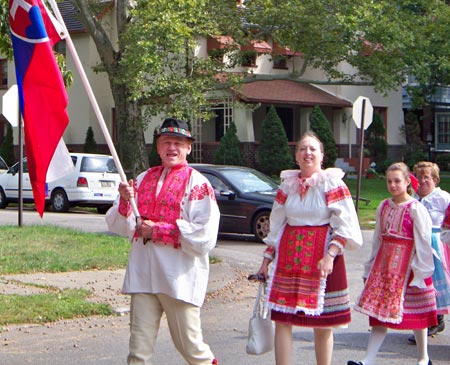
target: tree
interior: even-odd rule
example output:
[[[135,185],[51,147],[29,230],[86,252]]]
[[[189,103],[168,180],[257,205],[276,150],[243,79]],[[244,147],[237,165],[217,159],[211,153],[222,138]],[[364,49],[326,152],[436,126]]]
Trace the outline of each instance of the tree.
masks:
[[[230,165],[238,165],[238,166],[242,164],[239,147],[240,145],[240,141],[237,135],[237,131],[235,123],[231,122],[229,127],[225,134],[221,139],[218,147],[215,154],[215,164]]]
[[[3,142],[0,147],[0,156],[4,159],[6,163],[10,166],[15,162],[14,150],[13,139],[13,129],[10,123],[6,123],[6,134]]]
[[[405,116],[404,125],[401,132],[405,135],[406,145],[404,146],[403,157],[404,161],[409,167],[411,169],[413,168],[414,164],[420,161],[427,160],[427,157],[424,151],[424,147],[420,137],[420,127],[417,115],[412,112],[407,112]]]
[[[375,162],[377,167],[377,172],[384,172],[387,167],[387,143],[385,139],[385,130],[382,119],[380,117],[377,113],[374,113],[372,122],[365,132],[366,143],[366,148],[370,151],[371,161]]]
[[[278,177],[282,170],[293,168],[293,158],[288,143],[288,141],[285,130],[281,121],[276,112],[275,108],[271,105],[262,125],[262,134],[261,143],[258,152],[259,169],[266,174],[270,176]]]
[[[86,133],[85,144],[84,142],[83,151],[85,153],[96,153],[98,152],[96,140],[95,139],[93,130],[91,126],[89,126]]]
[[[239,39],[240,19],[235,1],[227,0],[196,0],[187,2],[183,0],[160,1],[152,0],[133,2],[119,0],[115,2],[115,9],[118,40],[95,15],[102,3],[98,1],[80,0],[72,0],[80,12],[80,17],[96,45],[102,64],[99,69],[108,75],[117,113],[118,154],[124,166],[134,174],[147,167],[147,163],[144,133],[149,117],[159,115],[168,115],[185,119],[195,119],[206,115],[200,111],[205,110],[207,93],[217,88],[217,80],[215,76],[227,70],[231,66],[211,59],[201,59],[194,56],[198,37],[225,34],[235,35]]]
[[[300,82],[341,85],[371,85],[383,92],[399,88],[409,73],[421,80],[429,80],[435,75],[450,75],[450,44],[447,40],[450,27],[450,8],[445,1],[418,0],[414,1],[390,0],[371,1],[361,0],[293,0],[289,1],[267,0],[246,0],[243,6],[237,6],[234,0],[173,0],[169,1],[147,0],[134,1],[118,0],[112,3],[99,0],[72,0],[96,47],[102,61],[97,70],[107,74],[114,99],[117,123],[118,153],[126,169],[130,171],[142,170],[147,163],[144,134],[148,116],[163,114],[188,119],[201,117],[201,110],[207,110],[207,94],[212,90],[233,85],[243,76],[249,82],[263,78],[286,78]],[[224,64],[214,57],[203,59],[195,57],[196,40],[212,35],[230,35],[235,41],[232,54],[239,58],[238,47],[249,43],[249,39],[271,39],[302,57],[290,75],[262,75],[227,73],[226,84],[218,82],[216,76],[233,70],[234,62]],[[0,0],[0,51],[9,55],[7,0]],[[98,18],[97,14],[106,12],[110,3],[114,5],[115,18],[109,23]],[[305,77],[307,69],[321,69],[327,74],[323,79],[311,79]],[[111,23],[116,24],[115,32],[108,29]],[[352,67],[341,67],[346,64]]]
[[[317,135],[321,141],[324,147],[324,152],[325,154],[323,163],[323,167],[333,167],[335,162],[337,158],[337,154],[336,143],[329,122],[319,107],[315,106],[310,116],[310,127]]]

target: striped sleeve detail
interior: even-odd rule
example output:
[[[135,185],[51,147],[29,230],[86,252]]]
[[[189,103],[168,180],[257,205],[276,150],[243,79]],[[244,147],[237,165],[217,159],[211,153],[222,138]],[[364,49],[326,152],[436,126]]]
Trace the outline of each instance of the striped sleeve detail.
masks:
[[[342,251],[345,247],[347,240],[343,237],[337,235],[335,236],[334,236],[330,242],[330,245],[333,244],[340,248],[341,250]]]
[[[335,188],[325,193],[327,205],[329,206],[330,205],[343,200],[351,198],[351,194],[347,186],[343,185]]]
[[[286,203],[287,198],[287,194],[280,189],[278,189],[275,199],[275,202],[276,200],[278,204],[283,205]]]

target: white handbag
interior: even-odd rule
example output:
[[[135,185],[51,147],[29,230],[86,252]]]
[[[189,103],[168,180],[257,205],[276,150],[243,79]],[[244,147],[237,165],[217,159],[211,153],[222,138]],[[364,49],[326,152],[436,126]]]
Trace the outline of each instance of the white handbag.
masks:
[[[249,321],[248,338],[246,349],[247,354],[256,355],[263,354],[272,350],[274,345],[274,328],[271,320],[270,313],[267,309],[264,308],[264,295],[265,283],[260,283],[259,286],[256,298],[252,316]]]

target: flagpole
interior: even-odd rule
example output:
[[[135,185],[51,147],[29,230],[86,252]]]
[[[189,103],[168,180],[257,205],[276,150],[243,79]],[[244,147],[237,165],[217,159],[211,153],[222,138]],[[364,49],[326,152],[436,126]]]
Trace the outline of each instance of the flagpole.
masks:
[[[64,29],[66,43],[71,54],[84,86],[87,93],[95,114],[97,118],[105,139],[117,168],[122,181],[127,183],[127,179],[121,164],[111,137],[108,130],[102,114],[94,94],[78,55],[64,21],[55,0],[48,0],[58,21]],[[137,220],[141,217],[140,216],[136,203],[134,199],[130,199],[130,203]]]

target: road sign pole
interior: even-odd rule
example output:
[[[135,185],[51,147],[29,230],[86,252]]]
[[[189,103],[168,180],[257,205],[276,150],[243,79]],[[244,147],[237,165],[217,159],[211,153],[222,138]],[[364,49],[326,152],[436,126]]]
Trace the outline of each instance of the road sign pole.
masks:
[[[360,135],[360,153],[359,170],[357,184],[356,200],[356,204],[355,209],[358,214],[359,204],[360,193],[361,181],[362,169],[363,165],[364,147],[365,114],[365,109],[366,99],[363,99],[362,102],[361,118]]]

